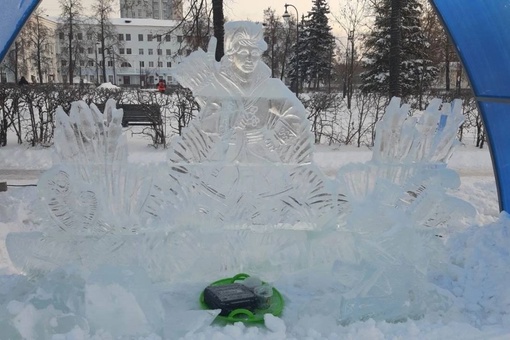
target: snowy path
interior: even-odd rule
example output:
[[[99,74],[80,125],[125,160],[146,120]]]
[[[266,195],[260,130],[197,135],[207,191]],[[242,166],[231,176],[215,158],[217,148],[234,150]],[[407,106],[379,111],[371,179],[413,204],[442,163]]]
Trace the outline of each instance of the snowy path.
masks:
[[[39,177],[45,170],[37,170],[15,169],[0,169],[0,181],[21,180],[37,180]]]

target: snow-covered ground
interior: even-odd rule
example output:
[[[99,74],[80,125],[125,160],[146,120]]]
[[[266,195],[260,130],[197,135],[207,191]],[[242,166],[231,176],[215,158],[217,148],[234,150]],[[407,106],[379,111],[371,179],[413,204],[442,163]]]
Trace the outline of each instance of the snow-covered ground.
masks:
[[[119,339],[108,325],[137,329],[148,329],[142,339],[248,339],[510,339],[510,268],[510,220],[504,213],[500,217],[490,155],[487,149],[482,150],[462,145],[456,150],[448,165],[460,174],[462,186],[451,194],[471,203],[477,210],[476,216],[450,231],[446,245],[451,263],[444,277],[435,279],[435,283],[449,295],[452,303],[446,310],[428,312],[420,319],[391,323],[369,319],[341,325],[334,316],[320,312],[331,307],[320,295],[332,274],[318,269],[313,278],[307,277],[307,287],[316,287],[314,292],[303,292],[299,283],[303,278],[300,273],[282,275],[274,284],[284,296],[287,305],[281,318],[268,317],[264,326],[245,326],[240,323],[226,326],[208,325],[209,317],[199,310],[196,298],[207,282],[160,284],[154,287],[154,292],[139,293],[148,299],[142,303],[122,289],[96,283],[87,285],[86,294],[90,300],[88,307],[90,318],[96,318],[96,324],[104,323],[104,328],[92,330],[74,320],[70,329],[63,327],[72,315],[53,317],[47,306],[40,309],[22,303],[23,290],[33,284],[21,275],[11,263],[5,247],[5,238],[9,232],[30,230],[37,218],[32,210],[37,200],[37,189],[33,186],[21,187],[9,186],[8,191],[0,193],[0,308],[0,340],[7,332],[7,327],[14,327],[24,339]],[[9,185],[36,183],[37,172],[21,170],[42,170],[52,166],[52,150],[28,148],[11,142],[4,148],[0,148],[0,181],[7,180]],[[371,157],[370,149],[340,146],[316,146],[315,160],[327,176],[333,176],[340,167],[348,163],[368,161]],[[147,146],[148,142],[129,135],[130,162],[153,163],[165,160],[165,151]],[[1,323],[7,316],[1,314],[2,309],[8,310],[8,317],[16,320],[15,326]],[[69,286],[61,287],[61,296],[69,297]],[[151,330],[154,324],[162,325],[159,331]],[[44,293],[39,292],[34,295],[42,301]],[[161,297],[161,305],[152,302],[159,298],[155,292]],[[64,271],[72,280],[72,270]]]

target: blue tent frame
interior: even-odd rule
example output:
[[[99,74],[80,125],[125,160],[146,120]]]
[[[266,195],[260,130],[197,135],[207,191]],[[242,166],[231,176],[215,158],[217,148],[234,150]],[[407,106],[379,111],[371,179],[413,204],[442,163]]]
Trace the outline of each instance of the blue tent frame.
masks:
[[[0,30],[7,34],[7,41],[2,41],[5,39],[0,39],[0,62],[3,60],[8,50],[15,40],[17,36],[32,13],[37,7],[41,0],[1,0],[0,9],[4,12],[9,13],[9,18],[0,23]]]
[[[430,0],[452,40],[463,65],[468,75],[474,94],[487,134],[498,192],[500,210],[510,212],[510,0]]]

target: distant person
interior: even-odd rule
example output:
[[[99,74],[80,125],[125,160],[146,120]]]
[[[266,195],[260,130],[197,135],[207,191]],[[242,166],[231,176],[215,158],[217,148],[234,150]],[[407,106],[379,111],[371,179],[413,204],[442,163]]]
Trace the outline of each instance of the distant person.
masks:
[[[161,93],[165,93],[166,91],[166,82],[162,79],[160,79],[157,85],[157,90]]]
[[[23,76],[22,76],[19,81],[18,84],[18,85],[23,86],[23,85],[27,85],[29,84],[25,77]]]

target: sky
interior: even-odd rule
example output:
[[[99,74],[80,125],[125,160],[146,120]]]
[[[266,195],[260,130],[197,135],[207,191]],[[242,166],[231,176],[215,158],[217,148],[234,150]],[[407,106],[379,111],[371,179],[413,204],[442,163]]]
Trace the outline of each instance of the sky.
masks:
[[[264,9],[270,7],[284,14],[284,5],[287,1],[263,0],[254,1],[250,0],[225,0],[224,3],[225,9],[225,13],[228,18],[239,20],[246,20],[261,21],[262,19]],[[294,1],[288,2],[296,7],[300,16],[307,13],[312,8],[312,0],[292,0]],[[41,5],[47,10],[47,14],[56,16],[60,14],[58,0],[42,0]],[[335,0],[329,3],[332,10],[339,7],[339,2],[342,0]],[[81,0],[85,8],[89,8],[94,1],[95,0]],[[289,11],[295,14],[293,9],[289,7]]]
[[[263,17],[263,11],[269,7],[275,9],[277,13],[284,14],[286,0],[224,0],[225,16],[231,20],[241,20],[262,21]],[[306,15],[309,10],[310,12],[312,5],[312,0],[293,0],[288,2],[296,7],[299,16]],[[46,14],[53,16],[59,16],[60,12],[58,0],[42,0],[41,6],[46,9]],[[329,3],[332,14],[338,14],[343,0],[331,0]],[[82,0],[83,7],[88,10],[94,2],[94,0]],[[330,23],[333,27],[335,35],[340,35],[341,33],[337,25],[334,24],[333,19],[331,19]],[[296,14],[294,9],[289,7],[289,12],[292,16]]]

